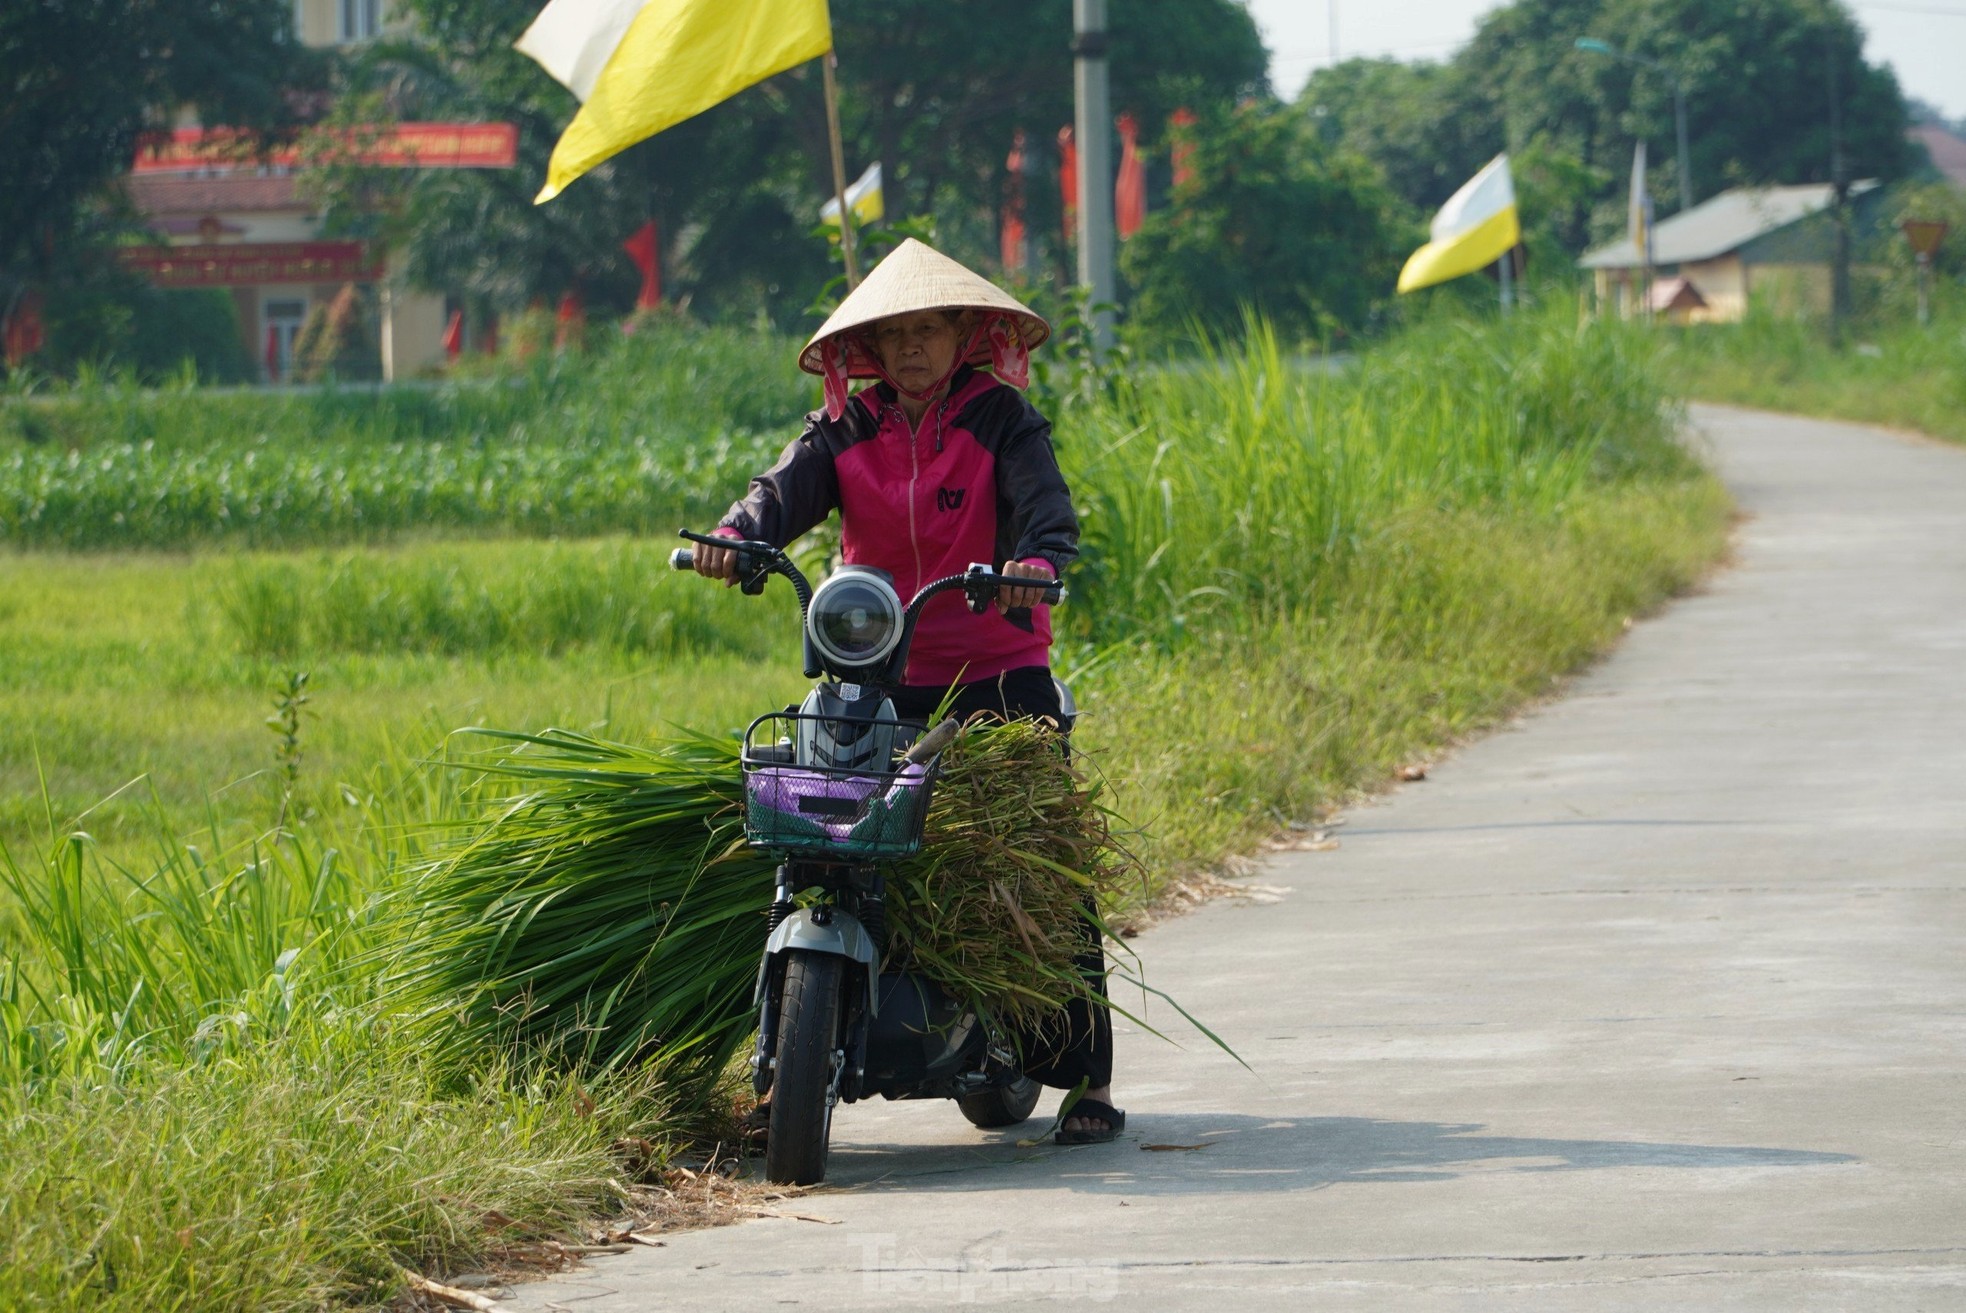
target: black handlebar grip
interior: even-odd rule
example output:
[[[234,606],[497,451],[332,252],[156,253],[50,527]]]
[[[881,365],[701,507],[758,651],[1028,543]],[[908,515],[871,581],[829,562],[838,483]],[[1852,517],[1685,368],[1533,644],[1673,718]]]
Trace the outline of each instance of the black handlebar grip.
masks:
[[[685,571],[694,569],[694,554],[691,548],[677,548],[669,555],[669,562],[671,569],[679,571]]]

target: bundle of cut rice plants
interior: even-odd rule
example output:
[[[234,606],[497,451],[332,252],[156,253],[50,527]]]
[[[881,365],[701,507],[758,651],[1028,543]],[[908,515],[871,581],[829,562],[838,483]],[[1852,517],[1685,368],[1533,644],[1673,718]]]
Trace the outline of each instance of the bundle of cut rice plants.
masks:
[[[473,769],[518,787],[420,871],[410,886],[397,979],[455,1041],[540,1047],[576,1065],[610,1067],[633,1061],[657,1061],[682,1099],[703,1098],[752,1028],[751,995],[773,884],[773,857],[744,845],[736,744],[695,735],[643,748],[557,731],[533,735],[478,730],[514,750]],[[1073,961],[1086,935],[1099,933],[1096,906],[1137,870],[1115,836],[1092,779],[1069,762],[1054,731],[1029,722],[970,728],[946,751],[919,855],[889,868],[890,962],[906,961],[960,997],[1012,1021],[1036,1019],[1091,991]]]
[[[509,751],[470,768],[510,789],[482,820],[460,822],[454,839],[412,876],[399,917],[402,938],[392,973],[410,1004],[439,1026],[437,1042],[539,1048],[576,1066],[606,1068],[647,1059],[662,1061],[683,1097],[704,1092],[745,1036],[765,910],[771,896],[773,862],[742,841],[736,745],[705,736],[682,737],[654,747],[630,747],[559,730],[534,735],[476,730]]]
[[[1095,775],[1067,757],[1058,734],[1040,721],[974,722],[943,754],[943,771],[930,805],[921,852],[889,873],[890,961],[903,960],[976,1006],[1014,1024],[1035,1021],[1077,995],[1094,997],[1073,960],[1104,931],[1098,908],[1113,905],[1140,876],[1138,864],[1119,840]]]

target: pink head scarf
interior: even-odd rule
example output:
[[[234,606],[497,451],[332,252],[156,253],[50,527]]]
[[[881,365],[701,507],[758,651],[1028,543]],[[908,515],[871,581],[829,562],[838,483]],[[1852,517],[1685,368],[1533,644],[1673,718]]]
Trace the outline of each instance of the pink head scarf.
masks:
[[[1029,348],[1009,314],[985,311],[948,373],[919,395],[903,388],[888,375],[879,357],[859,331],[841,332],[821,344],[820,365],[827,418],[839,420],[851,395],[851,379],[871,374],[916,400],[931,396],[945,385],[961,365],[987,366],[1002,383],[1021,389],[1030,386]]]

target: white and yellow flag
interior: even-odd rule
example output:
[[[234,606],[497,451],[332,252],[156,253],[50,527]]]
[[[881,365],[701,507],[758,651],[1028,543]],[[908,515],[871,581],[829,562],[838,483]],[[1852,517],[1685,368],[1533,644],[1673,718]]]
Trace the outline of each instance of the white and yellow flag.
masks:
[[[879,222],[885,216],[881,164],[877,161],[845,190],[845,199],[857,223],[863,225]],[[825,201],[821,211],[821,220],[824,224],[837,227],[840,221],[840,205],[837,197]]]
[[[581,99],[582,107],[556,144],[537,204],[551,199],[578,177],[629,146],[709,108],[757,82],[831,50],[832,41],[826,0],[551,0],[515,45]]]
[[[1481,269],[1502,257],[1520,243],[1520,226],[1506,152],[1497,156],[1454,194],[1431,221],[1430,241],[1411,255],[1400,273],[1396,291],[1403,293],[1447,281]]]

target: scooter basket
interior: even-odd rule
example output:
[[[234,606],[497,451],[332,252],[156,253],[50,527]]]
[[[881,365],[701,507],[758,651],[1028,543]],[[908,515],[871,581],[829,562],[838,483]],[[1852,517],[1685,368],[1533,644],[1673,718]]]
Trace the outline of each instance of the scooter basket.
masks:
[[[742,757],[745,798],[745,833],[750,845],[803,855],[863,861],[904,857],[918,851],[933,783],[939,774],[939,756],[926,764],[886,764],[889,769],[796,764],[791,744],[798,741],[800,722],[861,731],[869,724],[787,712],[760,717],[747,732]],[[921,731],[919,724],[887,722],[903,745]]]

